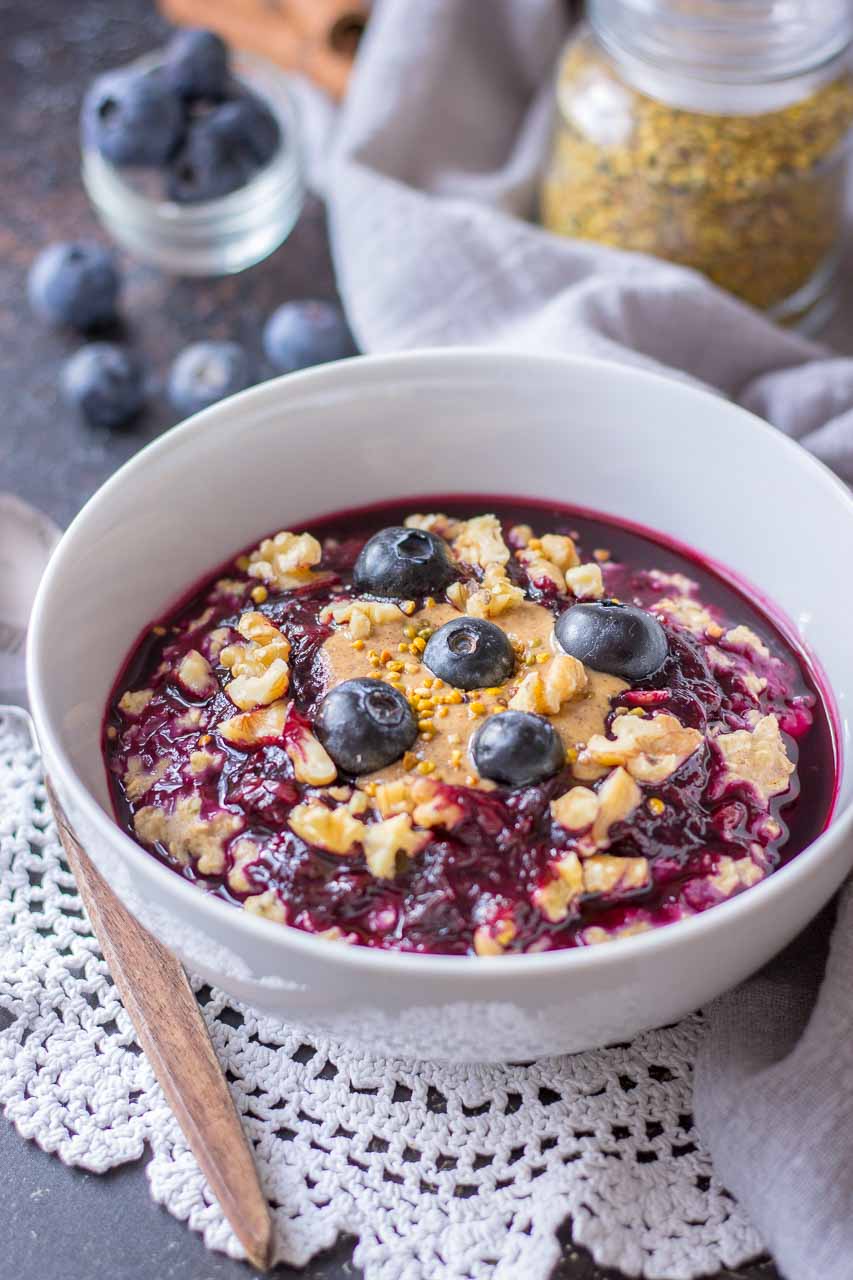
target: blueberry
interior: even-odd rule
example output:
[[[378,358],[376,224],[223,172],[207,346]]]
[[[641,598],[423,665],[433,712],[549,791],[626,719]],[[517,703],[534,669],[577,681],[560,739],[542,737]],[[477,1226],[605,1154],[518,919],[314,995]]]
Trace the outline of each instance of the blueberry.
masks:
[[[660,669],[668,653],[666,634],[660,622],[650,613],[642,609],[612,601],[571,605],[555,622],[556,639],[563,650],[595,670],[615,675],[632,682],[649,677]]]
[[[480,776],[513,787],[522,787],[540,782],[556,773],[563,767],[565,760],[564,746],[557,732],[545,717],[525,712],[507,711],[491,717],[484,722],[471,741],[471,753]]]
[[[324,699],[319,709],[315,723],[317,735],[334,762],[343,773],[358,775],[373,772],[392,763],[414,744],[418,733],[417,723],[409,702],[401,692],[391,686],[369,678],[359,678],[344,682],[331,690]]]
[[[170,84],[184,97],[222,97],[226,92],[229,69],[229,58],[227,46],[215,32],[203,29],[188,29],[177,32],[166,47],[164,69]]]
[[[237,343],[225,341],[208,342],[203,341],[192,344],[183,350],[174,361],[169,376],[167,389],[169,398],[174,408],[184,415],[193,414],[226,397],[245,389],[254,384],[252,362],[246,350]]]
[[[84,346],[67,361],[62,372],[62,389],[65,397],[91,425],[111,428],[121,427],[134,418],[142,406],[144,398],[144,379],[141,365],[129,352],[111,343],[99,342]]]
[[[246,90],[237,97],[213,108],[207,115],[208,126],[219,134],[226,146],[239,150],[250,156],[258,167],[268,164],[278,149],[281,141],[281,132],[275,117],[263,101],[254,94]]]
[[[353,580],[356,590],[383,597],[402,598],[418,597],[442,591],[456,576],[456,570],[445,543],[441,538],[429,531],[398,526],[382,529],[367,541],[359,554],[354,566]]]
[[[350,356],[356,353],[356,346],[345,317],[340,307],[333,302],[311,300],[288,302],[279,307],[268,319],[263,331],[263,346],[269,360],[279,372],[290,372]]]
[[[428,640],[422,659],[432,673],[454,687],[467,690],[487,688],[500,685],[512,675],[515,668],[515,654],[509,638],[501,628],[486,619],[474,617],[461,617],[444,624]]]
[[[28,278],[28,297],[35,312],[52,324],[71,327],[84,332],[113,322],[116,318],[116,307],[119,291],[119,277],[112,255],[98,244],[65,242],[50,245],[40,253],[31,266]]]
[[[87,92],[83,105],[82,118],[84,138],[115,165],[161,165],[172,155],[180,143],[185,129],[184,108],[180,97],[159,72],[125,72],[108,73],[98,78]]]
[[[244,140],[238,139],[219,129],[216,124],[217,108],[190,124],[184,144],[173,158],[167,170],[166,189],[168,198],[179,204],[198,203],[220,198],[246,185],[256,173],[257,163],[254,154]]]

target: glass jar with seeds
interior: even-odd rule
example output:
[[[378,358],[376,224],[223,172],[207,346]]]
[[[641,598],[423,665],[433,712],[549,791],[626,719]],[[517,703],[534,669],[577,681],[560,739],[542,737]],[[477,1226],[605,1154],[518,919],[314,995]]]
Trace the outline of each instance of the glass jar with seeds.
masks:
[[[542,192],[542,219],[549,230],[661,257],[699,270],[719,285],[783,321],[816,328],[831,307],[833,277],[838,261],[853,110],[853,77],[849,57],[853,32],[853,5],[847,0],[650,0],[588,0],[588,23],[570,42],[561,59],[557,79],[558,120]]]

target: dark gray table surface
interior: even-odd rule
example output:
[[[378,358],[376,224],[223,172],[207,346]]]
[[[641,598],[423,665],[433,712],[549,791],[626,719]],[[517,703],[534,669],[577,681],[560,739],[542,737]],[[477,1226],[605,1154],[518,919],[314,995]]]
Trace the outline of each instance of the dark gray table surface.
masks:
[[[236,278],[204,282],[169,279],[125,259],[125,337],[148,362],[151,404],[131,432],[111,435],[86,428],[63,408],[56,393],[58,366],[75,341],[47,331],[30,316],[24,297],[25,272],[36,250],[53,239],[101,237],[79,182],[76,119],[81,92],[96,71],[127,60],[155,45],[165,29],[147,0],[0,0],[0,328],[0,490],[17,492],[65,524],[115,467],[176,420],[162,397],[162,382],[171,359],[187,342],[206,337],[235,337],[260,355],[259,331],[266,314],[287,298],[335,295],[322,206],[312,199],[288,242],[270,260]],[[184,1278],[217,1280],[248,1275],[247,1268],[206,1251],[199,1238],[150,1201],[142,1161],[99,1177],[68,1169],[0,1122],[0,1193],[5,1229],[0,1275],[23,1280],[89,1280],[102,1274],[125,1280]],[[618,1280],[618,1273],[597,1269],[586,1254],[571,1247],[568,1223],[564,1231],[564,1255],[554,1280]],[[301,1273],[309,1280],[337,1280],[358,1274],[350,1261],[352,1241],[344,1241]],[[721,1273],[717,1280],[780,1280],[771,1262],[763,1261],[738,1271]],[[850,348],[847,302],[830,333],[837,346]]]

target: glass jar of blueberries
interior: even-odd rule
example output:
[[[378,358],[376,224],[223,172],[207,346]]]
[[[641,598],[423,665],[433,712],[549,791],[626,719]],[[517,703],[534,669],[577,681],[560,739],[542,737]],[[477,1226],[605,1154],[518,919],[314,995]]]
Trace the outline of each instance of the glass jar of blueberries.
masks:
[[[221,40],[208,31],[181,31],[164,49],[97,78],[85,97],[81,120],[82,180],[97,214],[114,239],[133,255],[175,275],[206,276],[238,272],[263,260],[285,240],[300,213],[305,194],[296,109],[282,73],[262,60],[239,52],[232,57]]]

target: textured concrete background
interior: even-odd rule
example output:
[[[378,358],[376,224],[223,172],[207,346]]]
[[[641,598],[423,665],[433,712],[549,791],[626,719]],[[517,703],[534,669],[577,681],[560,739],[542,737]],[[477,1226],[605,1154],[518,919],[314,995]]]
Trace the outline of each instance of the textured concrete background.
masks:
[[[171,359],[186,342],[216,336],[242,340],[260,356],[260,325],[275,305],[291,297],[335,296],[322,207],[310,201],[292,237],[271,259],[237,278],[206,282],[172,280],[124,259],[127,338],[148,362],[152,394],[149,408],[130,432],[112,435],[85,428],[63,409],[56,391],[58,367],[75,342],[45,330],[28,314],[23,291],[26,270],[34,253],[51,239],[101,236],[78,179],[77,116],[81,93],[95,72],[127,60],[155,45],[164,29],[146,0],[0,0],[0,203],[0,489],[18,492],[65,525],[104,478],[141,446],[175,421],[159,390]],[[0,1120],[0,1195],[5,1225],[1,1274],[21,1280],[89,1280],[103,1274],[118,1280],[223,1280],[248,1275],[247,1268],[207,1252],[196,1236],[149,1200],[142,1161],[100,1178],[68,1169],[21,1138]],[[357,1274],[350,1260],[351,1242],[344,1242],[300,1273],[279,1269],[279,1276],[302,1274],[306,1280],[340,1280]],[[564,1257],[553,1280],[619,1280],[616,1272],[603,1272],[570,1246],[567,1228]],[[853,290],[845,285],[843,305],[827,336],[841,349],[853,350]],[[772,1265],[764,1261],[716,1280],[781,1280]]]

